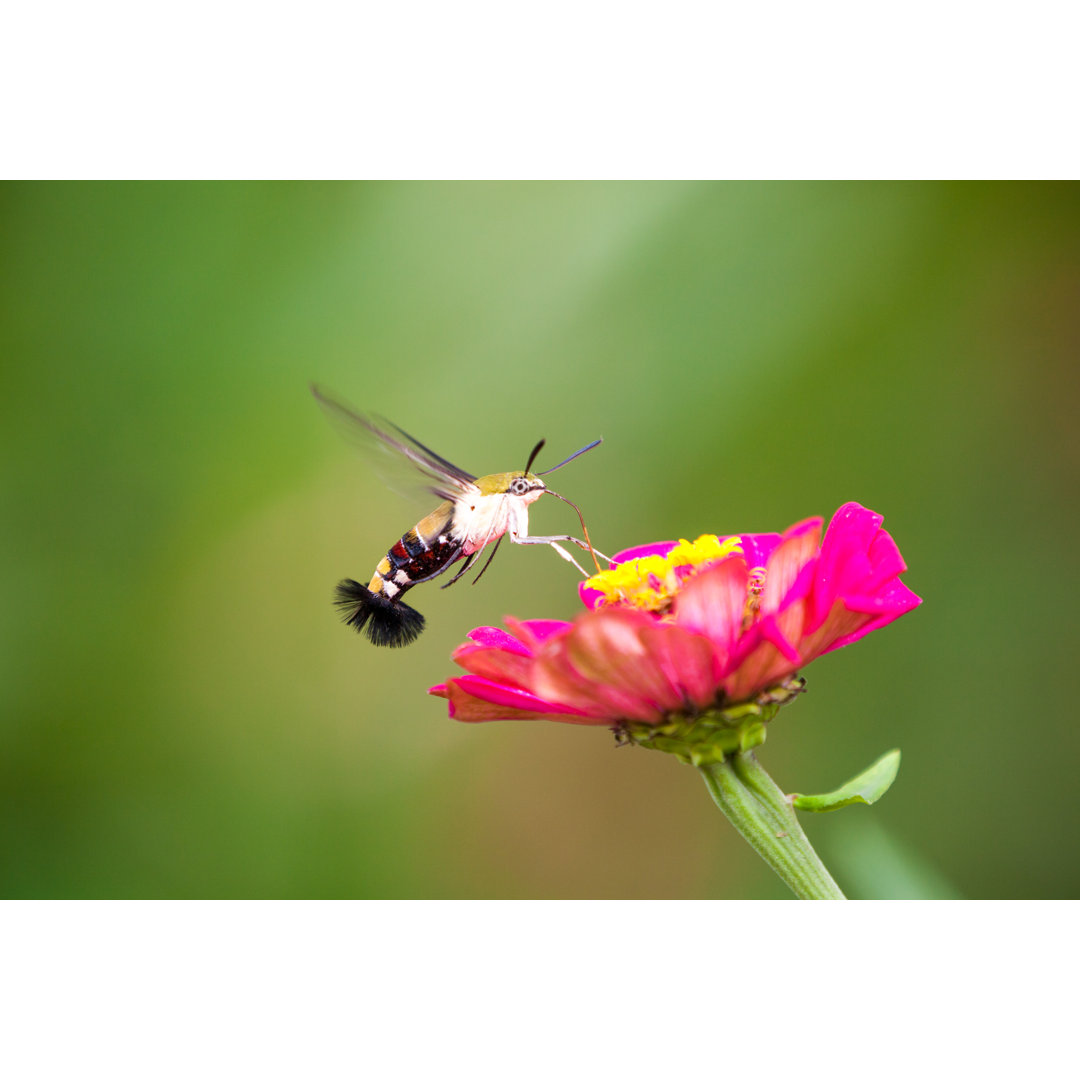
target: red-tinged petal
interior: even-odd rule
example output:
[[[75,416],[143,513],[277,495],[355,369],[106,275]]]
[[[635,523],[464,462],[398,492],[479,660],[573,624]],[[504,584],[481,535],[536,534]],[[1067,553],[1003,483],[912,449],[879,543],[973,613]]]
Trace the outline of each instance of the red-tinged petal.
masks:
[[[477,676],[463,675],[449,681],[450,685],[466,691],[472,696],[497,705],[543,712],[562,712],[567,711],[563,706],[539,698],[528,691],[505,686]]]
[[[781,603],[781,609],[775,616],[777,625],[787,640],[801,649],[798,644],[805,633],[810,615],[810,599],[816,568],[816,559],[812,559],[800,571],[794,583]]]
[[[854,598],[846,602],[852,604],[846,624],[851,628],[845,630],[844,623],[838,620],[831,628],[836,636],[819,650],[818,655],[824,654],[852,643],[872,632],[885,626],[921,604],[922,600],[902,583],[897,581],[890,586],[887,595],[870,598]]]
[[[520,620],[508,615],[504,620],[514,636],[534,653],[547,639],[569,629],[573,623],[560,620]]]
[[[538,656],[531,672],[531,689],[536,695],[588,714],[604,715],[613,721],[629,719],[653,722],[660,718],[658,710],[638,693],[624,686],[623,677],[629,665],[620,665],[610,658],[589,657],[589,646],[597,647],[596,637],[588,638],[583,642],[575,639],[584,624],[592,620],[603,620],[612,615],[634,615],[615,609],[605,609],[599,612],[581,616],[572,633],[552,639]],[[576,659],[586,670],[578,669]],[[575,656],[571,657],[572,642]],[[607,670],[607,675],[596,675]]]
[[[820,542],[821,532],[825,520],[818,514],[799,521],[788,527],[781,535],[781,542],[806,533],[812,533]]]
[[[746,605],[749,576],[745,562],[740,557],[732,557],[696,575],[687,582],[676,598],[674,606],[675,621],[678,626],[704,635],[712,641],[724,660],[731,653],[742,631],[742,621]]]
[[[525,656],[532,655],[530,650],[520,641],[512,635],[499,628],[485,626],[476,628],[468,633],[468,638],[480,646],[505,650]]]
[[[676,695],[699,709],[707,708],[715,702],[719,691],[720,662],[713,643],[706,637],[671,624],[659,624],[640,629],[640,637],[654,662],[669,681]]]
[[[485,678],[494,682],[526,690],[529,684],[529,670],[533,660],[532,654],[513,652],[507,650],[466,644],[457,648],[452,655],[453,660],[471,674]]]
[[[614,687],[636,699],[639,706],[654,716],[683,705],[683,698],[656,663],[642,639],[641,632],[654,626],[651,617],[635,611],[612,609],[592,618],[583,618],[566,639],[567,656],[577,671],[588,679]]]
[[[762,618],[759,625],[761,639],[772,643],[788,663],[796,667],[802,662],[802,656],[793,643],[801,639],[803,604],[798,603],[789,606],[781,615],[768,615]],[[787,621],[787,626],[782,624],[781,619]],[[793,632],[787,633],[789,627]]]
[[[838,647],[838,642],[850,643],[866,635],[870,630],[874,616],[861,612],[852,611],[847,608],[842,600],[837,599],[820,627],[807,634],[800,643],[800,651],[806,662]]]
[[[723,682],[724,693],[733,701],[747,700],[796,671],[801,664],[791,659],[790,643],[784,642],[785,648],[778,647],[777,642],[783,640],[774,627],[770,628],[764,623],[756,627],[760,632],[755,646],[733,669]]]
[[[783,674],[794,672],[802,661],[798,647],[804,631],[807,614],[806,598],[812,587],[822,522],[819,517],[798,524],[787,531],[769,559],[761,602],[760,631],[762,638],[772,644],[790,669]],[[781,661],[766,650],[769,660],[763,667],[770,673],[778,668]],[[754,676],[756,681],[766,676],[759,673]]]
[[[556,651],[538,659],[531,672],[533,692],[550,699],[555,699],[568,708],[573,708],[584,714],[606,717],[609,723],[614,723],[631,715],[639,719],[652,719],[652,713],[643,714],[638,705],[629,695],[621,695],[617,688],[608,688],[590,683],[579,674],[567,658],[565,648],[561,645]]]
[[[895,580],[875,597],[855,597],[837,600],[822,626],[806,637],[800,646],[804,661],[845,646],[888,624],[921,604],[922,600],[901,582]]]
[[[822,518],[812,518],[800,523],[788,530],[769,558],[761,604],[762,611],[766,613],[776,612],[806,595],[810,588],[813,578],[806,571],[818,554]]]
[[[751,696],[793,673],[801,666],[805,659],[794,644],[799,640],[805,616],[805,601],[790,604],[782,613],[764,615],[744,636],[724,684],[726,693],[737,700]],[[746,647],[746,641],[752,642],[750,648]]]
[[[545,701],[527,692],[497,685],[475,676],[466,675],[451,680],[441,688],[446,692],[439,695],[450,700],[449,713],[452,718],[466,722],[479,722],[503,719],[545,719],[584,724],[596,723],[605,724],[610,721],[585,716],[580,712],[555,703]]]

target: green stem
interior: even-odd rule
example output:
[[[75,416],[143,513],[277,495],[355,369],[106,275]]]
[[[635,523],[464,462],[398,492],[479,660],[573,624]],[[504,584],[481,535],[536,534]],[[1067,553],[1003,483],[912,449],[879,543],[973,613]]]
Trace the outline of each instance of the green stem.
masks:
[[[751,750],[730,755],[722,762],[698,767],[714,800],[739,832],[785,882],[800,899],[845,899],[843,894],[811,846],[796,818],[795,812],[783,793],[760,764]]]

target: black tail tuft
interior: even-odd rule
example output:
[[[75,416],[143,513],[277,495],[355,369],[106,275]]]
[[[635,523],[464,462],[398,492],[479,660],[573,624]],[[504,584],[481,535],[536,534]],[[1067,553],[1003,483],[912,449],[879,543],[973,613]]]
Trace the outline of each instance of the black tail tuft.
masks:
[[[336,586],[334,604],[339,610],[345,623],[360,633],[364,633],[372,643],[379,646],[400,647],[408,645],[415,641],[424,629],[425,620],[422,614],[400,601],[391,600],[380,593],[374,593],[363,585],[351,579],[345,579]]]

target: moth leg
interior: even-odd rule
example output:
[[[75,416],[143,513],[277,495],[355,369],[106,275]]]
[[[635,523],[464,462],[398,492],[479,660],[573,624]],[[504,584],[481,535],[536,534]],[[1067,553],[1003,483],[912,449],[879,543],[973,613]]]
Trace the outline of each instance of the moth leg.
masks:
[[[443,589],[447,588],[461,578],[469,569],[475,558],[476,554],[475,552],[466,557],[462,568],[447,582],[440,587]]]
[[[563,548],[556,542],[552,541],[549,545],[555,552],[578,569],[586,579],[591,576],[590,572],[585,570],[568,551]]]
[[[474,578],[472,584],[475,585],[480,579],[490,565],[501,543],[502,537],[501,535],[495,543],[492,551],[484,565]]]
[[[573,537],[564,535],[539,537],[510,533],[511,542],[518,544],[542,544],[549,545],[562,558],[576,567],[586,578],[590,576],[570,554],[556,542],[559,541],[572,541],[582,543]],[[587,550],[587,545],[583,545]]]
[[[542,543],[554,545],[556,541],[575,543],[584,550],[589,551],[590,547],[585,541],[570,535],[559,535],[534,537],[522,534],[511,534],[511,541],[520,544]],[[599,558],[611,562],[610,558],[593,546],[592,550]]]

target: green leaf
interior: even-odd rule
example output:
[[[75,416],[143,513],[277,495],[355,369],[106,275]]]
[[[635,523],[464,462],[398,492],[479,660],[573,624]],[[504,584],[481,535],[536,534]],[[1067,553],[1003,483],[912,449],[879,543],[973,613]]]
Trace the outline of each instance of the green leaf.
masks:
[[[808,795],[794,794],[789,797],[795,809],[813,812],[825,812],[842,808],[857,803],[872,804],[879,800],[893,783],[899,769],[901,753],[898,748],[884,754],[868,768],[833,792],[821,795]]]

